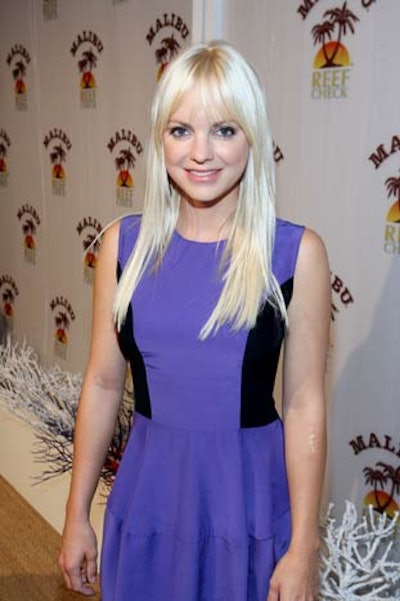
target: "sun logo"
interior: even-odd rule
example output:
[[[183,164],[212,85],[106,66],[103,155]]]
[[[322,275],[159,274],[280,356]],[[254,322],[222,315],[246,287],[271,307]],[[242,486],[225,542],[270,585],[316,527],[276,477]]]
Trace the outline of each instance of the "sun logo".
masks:
[[[22,228],[24,235],[24,245],[25,249],[29,249],[32,250],[36,248],[36,244],[34,236],[37,229],[35,224],[32,219],[28,218],[24,223]]]
[[[384,247],[385,252],[392,254],[396,254],[400,255],[400,176],[394,176],[386,179],[385,184],[388,198],[394,197],[395,199],[394,203],[390,206],[386,216]]]
[[[67,331],[70,325],[70,321],[66,313],[61,311],[54,317],[55,327],[56,325],[55,335],[56,341],[61,344],[64,345],[68,343]]]
[[[377,461],[372,468],[370,465],[363,468],[364,483],[368,487],[373,487],[364,495],[363,502],[365,506],[372,505],[375,511],[381,514],[385,513],[392,517],[395,512],[399,510],[399,504],[395,501],[394,496],[400,494],[400,465],[395,467],[386,461]],[[388,434],[381,434],[379,435],[374,432],[367,434],[357,434],[353,439],[349,441],[349,445],[352,449],[356,457],[366,452],[371,451],[375,454],[378,453],[390,453],[393,460],[397,465],[400,454],[400,445]]]
[[[55,297],[50,303],[50,307],[53,312],[57,311],[54,316],[54,351],[57,356],[65,360],[67,356],[67,349],[69,341],[69,336],[68,332],[71,322],[75,320],[75,315],[69,302],[62,296],[60,297]]]
[[[65,150],[60,143],[60,145],[56,145],[50,155],[50,159],[53,166],[52,171],[52,175],[53,179],[58,180],[58,179],[65,180],[66,175],[62,163],[66,161],[66,157],[67,155]]]
[[[11,50],[7,57],[7,63],[12,69],[12,74],[14,81],[14,85],[15,105],[17,110],[23,111],[27,110],[27,85],[25,79],[27,72],[27,66],[30,62],[30,56],[26,49],[21,44],[16,44]]]
[[[96,108],[96,81],[92,71],[97,65],[97,57],[91,49],[83,51],[81,59],[78,62],[78,68],[81,75],[80,82],[80,92],[81,106],[84,108]]]
[[[6,161],[7,154],[8,150],[6,142],[0,136],[0,186],[7,187],[8,179],[8,169]]]
[[[97,83],[93,71],[97,66],[98,55],[93,51],[96,50],[100,54],[104,47],[100,39],[95,33],[86,30],[78,35],[71,48],[71,54],[75,57],[78,50],[83,44],[89,43],[90,46],[83,49],[77,64],[80,75],[80,95],[81,107],[86,108],[96,108],[96,93]]]
[[[137,157],[143,152],[143,147],[135,133],[130,130],[123,128],[112,136],[107,146],[110,152],[113,152],[118,143],[125,142],[124,147],[118,149],[118,153],[114,160],[114,165],[117,171],[116,184],[116,200],[118,205],[123,206],[131,206],[133,201],[134,183],[134,179],[131,170],[135,168]]]
[[[396,254],[400,256],[400,176],[392,176],[387,178],[384,183],[385,185],[388,199],[394,197],[394,201],[390,206],[387,212],[384,234],[384,252],[391,254]],[[389,141],[379,143],[375,149],[368,158],[374,166],[375,170],[379,170],[383,164],[396,154],[400,152],[400,135],[393,135]]]
[[[40,219],[36,210],[32,207],[28,205],[24,205],[17,213],[17,216],[20,221],[23,220],[22,229],[24,237],[24,257],[27,263],[35,264],[36,260],[36,242],[35,238],[37,231],[37,227],[40,223]]]
[[[117,186],[123,188],[133,188],[134,182],[129,170],[134,167],[135,163],[135,157],[129,147],[119,151],[119,155],[114,159],[115,166],[117,170],[118,174],[117,179]]]
[[[50,154],[50,160],[53,166],[52,169],[52,186],[53,194],[63,196],[65,195],[65,186],[66,174],[64,169],[62,163],[66,161],[67,154],[65,150],[61,144],[57,144],[59,145],[55,145],[53,150]]]
[[[96,268],[97,258],[97,252],[99,248],[99,242],[96,238],[96,234],[90,232],[83,241],[83,247],[85,252],[84,265],[92,269]]]
[[[391,517],[393,517],[395,513],[399,511],[399,506],[393,498],[395,494],[400,494],[400,466],[396,468],[387,463],[381,462],[377,462],[374,467],[365,467],[363,470],[365,480],[365,484],[373,486],[373,491],[369,492],[364,498],[363,502],[365,506],[372,505],[375,510],[381,514],[385,513]],[[385,489],[387,485],[391,489],[387,492]]]
[[[157,81],[160,80],[165,69],[174,57],[178,52],[181,46],[178,41],[174,37],[174,33],[171,36],[163,38],[161,41],[161,46],[155,51],[155,55],[156,61],[159,66],[157,73]]]
[[[6,329],[10,332],[13,328],[14,316],[14,304],[19,291],[13,278],[8,275],[3,275],[5,276],[0,277],[0,286],[2,303],[1,308],[1,312]]]
[[[26,85],[24,79],[26,75],[27,68],[23,61],[20,60],[15,63],[12,73],[15,83],[15,88],[15,96],[26,95]]]
[[[134,180],[129,170],[134,168],[136,158],[128,146],[126,149],[121,149],[117,157],[115,157],[114,162],[117,172],[116,190],[117,204],[124,206],[131,206],[133,199]]]
[[[76,228],[77,233],[80,235],[84,234],[84,238],[82,239],[82,243],[84,254],[84,281],[89,284],[93,284],[95,270],[97,262],[98,251],[100,246],[100,240],[99,235],[102,231],[102,226],[97,219],[89,216],[84,218],[81,222],[79,222]]]
[[[64,131],[55,127],[54,129],[49,131],[44,140],[44,144],[45,148],[50,150],[49,156],[52,167],[51,171],[52,191],[53,194],[59,196],[65,196],[66,190],[66,172],[63,163],[65,163],[67,159],[67,153],[72,147],[70,140]],[[49,148],[51,142],[56,141],[53,147]]]
[[[2,291],[2,300],[3,304],[2,309],[3,315],[7,318],[12,319],[14,314],[14,310],[13,307],[15,299],[14,293],[13,292],[11,288],[6,288],[6,289]]]
[[[96,87],[96,81],[92,71],[97,65],[97,57],[91,49],[83,51],[82,56],[78,63],[79,72],[81,73],[80,88],[83,90],[92,89]]]
[[[5,158],[7,155],[7,149],[4,143],[0,142],[0,173],[6,173],[7,171],[7,167],[6,163]]]
[[[189,30],[182,18],[174,13],[164,13],[161,18],[157,18],[153,26],[150,27],[146,37],[148,44],[152,45],[153,41],[162,29],[165,34],[165,28],[172,28],[174,31],[169,35],[164,36],[154,53],[158,68],[156,77],[158,82],[164,71],[168,65],[181,48],[181,43],[175,37],[175,32],[177,32],[181,38],[181,42],[185,40],[189,34]]]
[[[400,177],[389,177],[385,182],[389,200],[393,195],[396,199],[388,211],[386,221],[392,223],[400,224]]]
[[[341,7],[330,9],[323,13],[324,20],[312,27],[312,34],[315,46],[320,44],[320,48],[315,56],[313,64],[312,99],[347,98],[347,84],[351,62],[349,52],[342,42],[342,38],[349,32],[355,33],[354,24],[360,20],[347,6],[345,1]]]

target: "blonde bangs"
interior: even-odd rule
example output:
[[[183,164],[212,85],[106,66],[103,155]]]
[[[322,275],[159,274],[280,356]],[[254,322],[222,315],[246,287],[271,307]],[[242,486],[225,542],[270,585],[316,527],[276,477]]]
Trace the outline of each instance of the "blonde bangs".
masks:
[[[189,56],[186,61],[180,62],[179,57],[175,60],[179,65],[179,69],[173,64],[165,71],[160,82],[152,117],[154,132],[157,138],[157,144],[162,144],[162,137],[167,128],[167,124],[171,117],[179,108],[186,94],[190,91],[196,90],[199,100],[207,115],[213,120],[235,122],[244,132],[250,144],[254,142],[256,121],[250,117],[258,112],[251,91],[252,87],[248,77],[244,77],[238,69],[227,68],[227,58],[221,48],[210,46],[206,51],[199,52],[194,58]]]

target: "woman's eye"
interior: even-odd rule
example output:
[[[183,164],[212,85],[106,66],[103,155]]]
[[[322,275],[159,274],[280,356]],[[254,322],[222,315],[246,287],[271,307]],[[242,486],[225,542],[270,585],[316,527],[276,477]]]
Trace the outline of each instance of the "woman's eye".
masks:
[[[185,127],[181,126],[175,126],[170,128],[170,135],[172,135],[174,137],[179,138],[184,136],[188,134],[188,130]]]
[[[236,133],[236,128],[232,126],[228,125],[224,125],[217,128],[216,127],[215,133],[220,136],[226,138],[234,136]]]

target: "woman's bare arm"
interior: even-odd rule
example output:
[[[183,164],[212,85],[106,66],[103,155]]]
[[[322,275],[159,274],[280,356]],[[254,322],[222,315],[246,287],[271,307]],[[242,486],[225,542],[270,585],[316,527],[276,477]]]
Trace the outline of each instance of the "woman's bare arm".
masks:
[[[78,407],[74,439],[74,452],[71,485],[67,504],[65,525],[59,562],[67,587],[87,595],[94,593],[87,582],[93,582],[96,574],[97,545],[89,520],[90,508],[115,425],[116,419],[122,398],[126,371],[126,363],[119,348],[112,316],[112,308],[116,285],[116,273],[119,224],[115,224],[105,233],[99,254],[94,283],[92,328],[89,361],[85,375]]]
[[[329,338],[331,296],[329,267],[324,245],[314,232],[306,230],[301,242],[294,280],[293,296],[289,308],[289,328],[285,344],[283,374],[283,415],[285,435],[285,453],[289,487],[292,522],[292,535],[289,550],[277,567],[271,582],[269,601],[292,601],[311,601],[315,599],[317,584],[317,554],[319,543],[318,523],[326,453],[326,424],[324,379]]]

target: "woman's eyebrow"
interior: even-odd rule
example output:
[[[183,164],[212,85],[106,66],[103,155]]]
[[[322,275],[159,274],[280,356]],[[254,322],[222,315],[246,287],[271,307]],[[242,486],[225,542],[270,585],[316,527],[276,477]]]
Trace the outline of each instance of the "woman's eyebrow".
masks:
[[[177,119],[173,119],[168,120],[168,124],[174,123],[186,126],[186,127],[190,127],[191,126],[187,123],[181,120]]]

